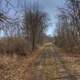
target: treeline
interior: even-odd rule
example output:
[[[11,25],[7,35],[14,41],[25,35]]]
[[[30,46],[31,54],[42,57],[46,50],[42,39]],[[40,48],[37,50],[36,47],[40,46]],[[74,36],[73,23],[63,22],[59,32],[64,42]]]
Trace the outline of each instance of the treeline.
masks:
[[[0,18],[0,30],[1,34],[3,34],[2,38],[3,36],[3,38],[0,39],[0,53],[17,53],[22,55],[23,54],[29,51],[33,51],[37,48],[39,44],[42,44],[43,40],[43,35],[45,35],[45,33],[44,33],[48,26],[48,14],[41,9],[40,8],[39,4],[38,6],[37,3],[32,4],[34,5],[28,5],[28,7],[25,3],[24,5],[25,5],[23,12],[21,12],[20,16],[21,14],[21,16],[17,18],[17,17],[14,19],[15,16],[13,16],[13,19],[8,17],[8,16],[3,13],[5,12],[1,13]]]
[[[65,4],[67,5],[63,8],[60,8],[60,14],[58,15],[57,30],[57,36],[55,38],[55,44],[59,46],[60,47],[64,48],[66,51],[80,53],[80,1],[78,0],[66,0]]]

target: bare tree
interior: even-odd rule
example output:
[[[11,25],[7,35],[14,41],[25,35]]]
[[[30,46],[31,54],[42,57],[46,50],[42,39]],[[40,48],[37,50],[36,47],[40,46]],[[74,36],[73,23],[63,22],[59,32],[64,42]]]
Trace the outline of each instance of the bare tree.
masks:
[[[36,47],[36,44],[39,43],[39,39],[40,40],[42,35],[44,31],[48,26],[48,20],[47,13],[44,12],[39,9],[40,8],[36,6],[32,6],[34,7],[30,7],[25,13],[25,14],[24,18],[25,16],[24,23],[25,21],[24,25],[25,23],[24,29],[26,33],[27,37],[29,37],[30,41],[31,40],[32,49],[33,51]]]
[[[80,23],[80,13],[79,15],[80,11],[80,1],[78,0],[67,0],[67,5],[66,3],[67,6],[66,7],[61,9],[59,16],[58,23],[59,21],[58,25],[59,24],[57,28],[58,32],[57,34],[58,34],[57,38],[57,42],[56,43],[58,42],[60,44],[64,47],[66,48],[64,49],[67,49],[71,51],[78,49],[79,51],[80,45],[80,25],[79,27]]]

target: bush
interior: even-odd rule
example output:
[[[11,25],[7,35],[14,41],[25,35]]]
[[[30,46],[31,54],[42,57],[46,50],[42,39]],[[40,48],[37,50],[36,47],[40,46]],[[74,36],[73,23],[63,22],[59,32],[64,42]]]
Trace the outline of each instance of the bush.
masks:
[[[2,53],[3,55],[3,53],[12,55],[13,54],[21,55],[25,55],[27,50],[29,49],[28,45],[26,40],[22,38],[9,38],[5,39],[1,39],[0,42],[0,53]]]

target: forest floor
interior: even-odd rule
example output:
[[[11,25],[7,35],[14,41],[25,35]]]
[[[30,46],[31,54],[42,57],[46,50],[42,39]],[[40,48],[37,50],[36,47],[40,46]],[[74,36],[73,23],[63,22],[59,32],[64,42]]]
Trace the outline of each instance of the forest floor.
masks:
[[[59,49],[50,43],[45,44],[43,47],[41,47],[30,56],[28,57],[24,56],[26,57],[18,57],[14,55],[14,57],[6,56],[8,55],[4,56],[0,56],[0,80],[80,80],[80,58],[79,54],[75,56],[76,55],[71,55],[67,53],[63,53],[59,51]]]

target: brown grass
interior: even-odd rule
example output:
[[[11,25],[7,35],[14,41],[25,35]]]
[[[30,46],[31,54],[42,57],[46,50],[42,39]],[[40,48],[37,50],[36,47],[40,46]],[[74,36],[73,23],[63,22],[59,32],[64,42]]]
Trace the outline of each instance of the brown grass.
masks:
[[[27,51],[30,51],[30,46],[28,45],[30,45],[28,41],[23,38],[8,38],[4,39],[1,39],[0,42],[0,54],[4,54],[13,55],[13,54],[22,55],[20,56],[27,54],[26,50]]]
[[[21,57],[20,56],[18,57],[15,53],[13,57],[8,55],[3,55],[5,56],[1,55],[0,58],[0,80],[30,80],[31,79],[30,68],[32,65],[33,64],[34,64],[36,60],[41,54],[41,53],[43,50],[47,45],[43,45],[45,46],[41,47],[37,50],[32,53],[33,54],[28,57],[27,56]]]

